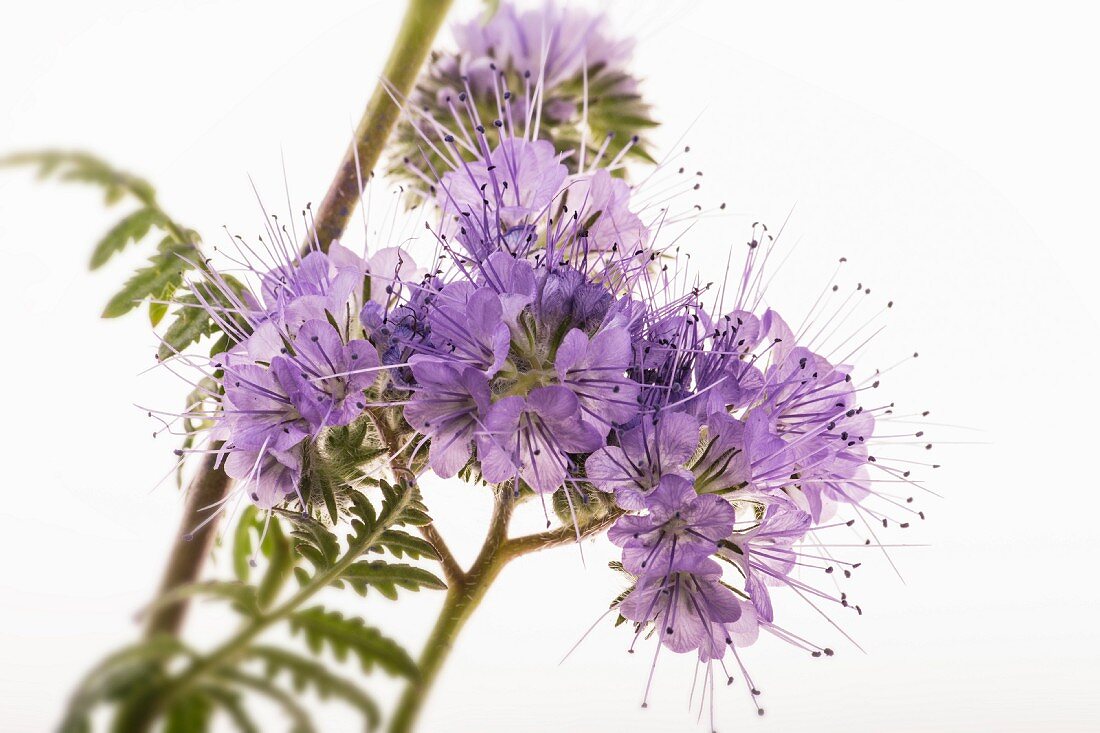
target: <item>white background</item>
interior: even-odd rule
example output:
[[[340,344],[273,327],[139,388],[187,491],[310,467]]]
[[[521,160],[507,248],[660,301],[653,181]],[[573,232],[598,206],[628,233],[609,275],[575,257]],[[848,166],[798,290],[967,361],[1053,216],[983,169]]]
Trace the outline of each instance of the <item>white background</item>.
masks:
[[[708,279],[756,219],[778,224],[795,204],[790,240],[799,244],[768,299],[798,312],[844,254],[851,275],[897,303],[863,368],[887,365],[917,349],[921,357],[890,374],[880,393],[909,409],[932,409],[930,420],[979,429],[934,428],[935,458],[946,466],[923,476],[945,499],[921,498],[929,518],[896,540],[932,545],[895,553],[905,584],[879,558],[869,557],[856,587],[866,614],[841,619],[868,654],[830,638],[838,656],[817,661],[766,639],[746,654],[769,712],[758,721],[738,687],[719,690],[719,730],[916,731],[1090,731],[1100,729],[1096,477],[1097,271],[1095,203],[1100,195],[1095,20],[1087,3],[1002,4],[929,0],[918,3],[643,3],[615,8],[624,33],[639,33],[637,65],[664,126],[657,139],[664,151],[684,132],[694,149],[688,167],[705,171],[701,202],[727,201],[732,215],[702,224],[689,244]],[[102,654],[135,636],[134,614],[149,597],[178,524],[181,499],[170,483],[152,488],[171,465],[170,443],[133,403],[171,409],[182,402],[182,384],[162,373],[136,376],[151,363],[154,342],[141,315],[105,323],[96,314],[139,254],[91,275],[84,268],[93,239],[114,220],[90,190],[35,185],[24,173],[0,172],[0,294],[4,324],[3,494],[0,517],[0,728],[8,732],[48,730],[74,681]],[[262,222],[247,178],[251,174],[266,202],[285,210],[280,155],[285,155],[293,205],[319,200],[388,49],[401,3],[47,1],[7,6],[0,36],[0,151],[52,145],[91,149],[152,179],[171,213],[216,241],[222,224],[243,235],[258,234]],[[604,562],[615,554],[603,540],[586,547],[586,568],[572,547],[510,566],[462,637],[422,720],[424,731],[658,731],[702,729],[687,709],[690,661],[664,656],[650,709],[638,709],[649,655],[626,656],[627,634],[604,625],[561,667],[557,661],[620,589]],[[433,513],[463,553],[470,553],[487,504],[471,488],[431,486]],[[416,649],[440,597],[421,593],[395,605],[338,598]],[[188,628],[197,645],[212,644],[226,632],[224,616],[204,609]],[[386,700],[396,688],[381,677],[368,683]],[[327,730],[351,728],[334,709]],[[789,602],[779,612],[800,620],[805,613]],[[455,17],[477,10],[460,2]]]

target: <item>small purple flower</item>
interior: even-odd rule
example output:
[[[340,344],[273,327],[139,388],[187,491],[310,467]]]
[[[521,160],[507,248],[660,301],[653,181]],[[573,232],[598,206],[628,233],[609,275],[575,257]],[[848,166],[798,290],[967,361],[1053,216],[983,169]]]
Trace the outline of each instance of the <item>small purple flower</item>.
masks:
[[[418,386],[411,401],[403,410],[408,423],[419,432],[430,437],[429,463],[433,471],[442,478],[449,478],[457,474],[471,457],[473,443],[479,430],[480,420],[488,411],[490,400],[489,382],[482,372],[474,368],[427,358],[415,358],[411,367],[413,376]]]
[[[255,451],[288,451],[310,435],[310,426],[289,396],[294,384],[284,384],[273,371],[257,365],[244,363],[224,366],[222,408],[218,415],[214,436],[226,441],[231,449]]]
[[[269,509],[279,504],[292,495],[298,492],[301,475],[301,446],[285,451],[267,449],[261,450],[235,449],[229,451],[223,463],[226,474],[238,481],[241,490],[246,492],[254,503],[261,509]]]
[[[565,201],[579,223],[576,238],[582,242],[588,251],[605,252],[614,248],[626,252],[642,250],[648,245],[649,231],[637,214],[630,210],[631,188],[624,180],[611,176],[607,169],[601,168],[592,172],[572,176],[565,189]]]
[[[485,79],[491,72],[488,61],[493,60],[497,65],[536,75],[542,70],[542,83],[551,89],[581,73],[586,64],[591,69],[610,67],[619,69],[630,59],[634,42],[628,38],[615,39],[606,33],[607,17],[572,8],[564,8],[548,2],[544,7],[520,12],[512,5],[504,3],[487,23],[479,19],[455,25],[453,32],[462,54],[464,65],[462,71],[476,81]]]
[[[551,493],[563,485],[569,473],[570,461],[569,454],[589,453],[603,445],[603,439],[599,432],[588,423],[580,419],[580,403],[572,391],[560,386],[534,388],[525,398],[516,396],[505,397],[492,404],[485,419],[485,433],[478,438],[478,451],[483,477],[491,483],[500,483],[521,478],[537,493]]]
[[[769,505],[763,518],[750,529],[732,534],[725,543],[734,549],[723,549],[722,555],[738,565],[745,577],[745,588],[750,597],[760,619],[769,623],[773,621],[774,614],[768,586],[785,584],[785,578],[797,564],[797,554],[791,547],[803,538],[812,527],[813,521],[810,515],[789,504],[778,502]]]
[[[738,409],[749,405],[756,399],[764,385],[763,375],[750,356],[760,343],[763,333],[760,319],[747,311],[734,311],[720,318],[710,334],[708,347],[696,355],[693,366],[697,397],[689,402],[693,414],[705,419],[708,415],[731,408]]]
[[[428,320],[431,330],[431,340],[436,353],[475,367],[490,377],[498,372],[508,357],[510,338],[510,330],[503,320],[503,310],[500,297],[488,287],[475,289],[470,285],[461,282],[444,289],[442,304],[431,310]],[[464,289],[458,285],[467,285]]]
[[[702,493],[724,493],[746,487],[752,480],[751,466],[746,444],[745,425],[724,411],[710,416],[707,421],[707,439],[702,452],[693,465],[697,488]]]
[[[574,329],[567,333],[558,349],[555,359],[555,367],[560,382],[575,393],[579,400],[583,419],[592,424],[605,434],[612,424],[626,424],[638,413],[638,385],[625,376],[632,354],[629,332],[622,328],[611,328],[600,331],[590,339],[582,330]]]
[[[665,574],[646,574],[640,577],[636,585],[618,607],[622,616],[641,625],[637,634],[642,635],[646,625],[652,623],[662,645],[677,653],[697,651],[701,662],[723,658],[728,645],[735,643],[734,636],[749,633],[752,617],[746,615],[745,623],[737,624],[743,617],[743,604],[730,589],[721,584],[721,567],[712,560],[702,559],[691,569],[678,570]]]
[[[328,426],[346,425],[360,415],[366,407],[364,391],[371,387],[378,378],[379,360],[374,346],[365,340],[352,340],[345,344],[341,336],[329,322],[308,321],[299,331],[290,348],[272,360],[271,369],[281,384],[285,385],[292,403],[315,430]]]
[[[735,512],[729,502],[719,496],[698,494],[691,481],[676,475],[667,475],[662,478],[657,488],[644,498],[647,515],[622,515],[608,533],[610,541],[623,548],[623,564],[627,571],[636,574],[665,574],[680,568],[692,568],[717,550],[719,541],[727,537],[733,531]]]
[[[538,284],[534,308],[538,320],[548,330],[555,331],[564,323],[583,330],[588,330],[598,325],[602,320],[613,302],[613,298],[606,285],[588,281],[583,273],[573,267],[559,267],[545,273]]]
[[[533,266],[528,262],[506,251],[498,251],[491,254],[480,266],[478,284],[489,287],[497,293],[501,303],[503,321],[515,332],[519,331],[518,320],[519,315],[533,300],[536,290],[536,282]]]
[[[501,224],[507,228],[544,216],[561,187],[567,172],[552,144],[543,140],[529,141],[512,136],[501,141],[485,160],[475,160],[443,175],[437,192],[437,202],[442,210],[480,218],[485,209],[490,209]]]
[[[619,445],[607,445],[594,453],[586,460],[585,469],[588,480],[599,490],[615,493],[617,503],[626,510],[637,510],[644,508],[644,495],[657,486],[663,477],[670,474],[690,478],[692,473],[683,466],[696,450],[699,442],[699,422],[689,415],[682,413],[667,413],[657,419],[647,416],[642,418],[636,426],[619,434]]]

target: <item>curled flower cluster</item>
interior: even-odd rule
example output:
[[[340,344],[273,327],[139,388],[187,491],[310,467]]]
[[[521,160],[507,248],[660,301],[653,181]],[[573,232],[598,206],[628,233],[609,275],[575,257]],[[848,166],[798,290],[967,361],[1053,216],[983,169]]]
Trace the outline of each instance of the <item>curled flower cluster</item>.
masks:
[[[430,187],[437,176],[449,169],[444,156],[423,143],[425,138],[434,136],[440,120],[452,121],[474,110],[483,119],[502,117],[505,107],[518,120],[534,121],[535,137],[549,141],[553,149],[578,153],[564,162],[574,173],[584,167],[586,158],[614,159],[627,155],[648,160],[644,145],[636,135],[655,124],[638,89],[638,81],[629,70],[634,41],[610,34],[608,17],[575,8],[561,7],[551,2],[542,7],[523,11],[505,3],[487,20],[476,19],[454,25],[455,50],[435,52],[408,100],[413,113],[397,130],[390,174],[418,188]]]

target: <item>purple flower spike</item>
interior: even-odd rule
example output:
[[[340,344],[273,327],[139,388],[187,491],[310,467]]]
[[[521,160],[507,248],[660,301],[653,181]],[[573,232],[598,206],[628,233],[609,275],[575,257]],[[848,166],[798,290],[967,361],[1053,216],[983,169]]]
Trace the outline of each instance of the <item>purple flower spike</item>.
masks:
[[[629,571],[636,574],[667,574],[677,569],[694,567],[718,549],[718,542],[729,536],[733,529],[735,517],[734,508],[720,496],[697,494],[691,481],[677,475],[669,475],[662,478],[657,488],[644,499],[648,514],[643,516],[627,515],[620,517],[607,534],[613,543],[623,548],[623,565]]]
[[[416,358],[412,365],[412,373],[419,387],[411,401],[404,409],[405,418],[416,430],[430,437],[429,463],[433,471],[442,478],[449,478],[457,474],[468,461],[472,453],[471,445],[479,429],[479,419],[487,413],[490,400],[489,384],[483,373],[471,367],[442,362],[427,358]]]
[[[577,394],[582,412],[582,418],[606,434],[611,425],[628,423],[638,413],[638,384],[624,376],[632,358],[632,347],[629,332],[622,327],[602,330],[590,339],[582,330],[574,329],[567,334],[558,349],[555,360],[555,366],[560,382]]]
[[[346,344],[331,323],[320,321],[308,321],[299,331],[293,343],[294,352],[273,358],[271,368],[281,383],[287,385],[291,401],[305,419],[316,429],[326,426],[346,425],[356,418],[366,407],[364,393],[378,378],[379,359],[375,347],[365,340],[353,340]]]
[[[489,482],[498,483],[521,478],[538,493],[550,493],[562,486],[568,473],[570,454],[591,452],[603,445],[603,438],[597,430],[580,418],[580,405],[577,397],[565,387],[552,386],[533,389],[525,399],[517,396],[503,398],[491,406],[485,421],[486,433],[479,437],[478,448],[483,477]]]
[[[656,421],[650,417],[644,417],[636,427],[621,433],[618,446],[607,446],[592,454],[587,460],[585,466],[588,479],[601,491],[615,492],[617,503],[626,510],[639,510],[645,508],[644,495],[657,486],[663,476],[671,474],[691,479],[691,474],[683,465],[695,451],[699,442],[699,422],[689,415],[681,413],[664,414]]]

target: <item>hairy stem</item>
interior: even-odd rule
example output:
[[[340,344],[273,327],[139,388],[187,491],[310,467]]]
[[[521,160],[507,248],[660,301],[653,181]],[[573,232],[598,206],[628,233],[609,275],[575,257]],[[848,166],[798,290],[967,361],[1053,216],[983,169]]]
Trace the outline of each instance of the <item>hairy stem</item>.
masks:
[[[440,557],[439,561],[449,586],[465,581],[465,573],[454,556],[450,551],[448,546],[434,524],[428,524],[418,528],[420,532],[432,545]]]
[[[617,519],[620,513],[616,511],[577,527],[565,526],[540,533],[509,539],[507,531],[515,501],[512,492],[506,488],[498,492],[493,515],[486,538],[478,557],[468,571],[450,585],[442,608],[418,661],[419,678],[408,683],[391,719],[389,733],[411,733],[433,685],[466,622],[474,612],[501,571],[509,562],[525,554],[577,541],[578,530],[582,539],[603,531]]]
[[[411,733],[429,692],[459,633],[507,562],[501,550],[507,540],[507,531],[514,503],[512,492],[506,488],[498,490],[493,513],[486,538],[475,562],[459,581],[450,586],[438,618],[418,662],[419,678],[408,683],[399,701],[390,723],[389,733]]]
[[[453,0],[409,0],[408,8],[383,73],[383,81],[376,86],[356,131],[355,145],[345,156],[314,219],[315,238],[326,252],[331,241],[342,236],[358,200],[359,190],[377,161],[399,115],[400,108],[391,98],[386,85],[400,98],[408,95]],[[184,511],[181,532],[173,546],[159,592],[164,594],[198,579],[221,517],[216,516],[188,539],[189,530],[198,523],[199,509],[221,502],[228,494],[233,481],[210,458],[203,463],[189,488],[190,495]],[[178,636],[187,612],[187,600],[183,600],[152,613],[146,625],[146,637],[151,638],[160,634]]]
[[[400,115],[400,101],[407,97],[430,50],[434,39],[453,0],[410,0],[396,40],[382,73],[382,82],[375,88],[355,133],[355,140],[343,157],[338,172],[317,212],[314,228],[309,234],[305,246],[318,246],[326,252],[332,241],[341,237],[359,199],[361,190],[378,160],[386,142]]]
[[[180,587],[197,581],[203,564],[211,548],[218,519],[213,519],[199,529],[194,529],[200,520],[202,510],[222,500],[227,493],[232,480],[220,469],[213,467],[217,456],[211,453],[206,459],[188,489],[188,496],[180,528],[170,555],[158,594],[162,596]],[[184,620],[187,608],[186,600],[182,600],[175,603],[164,605],[151,612],[146,622],[145,634],[148,639],[163,634],[177,636]],[[215,444],[214,449],[220,448],[220,444]]]

